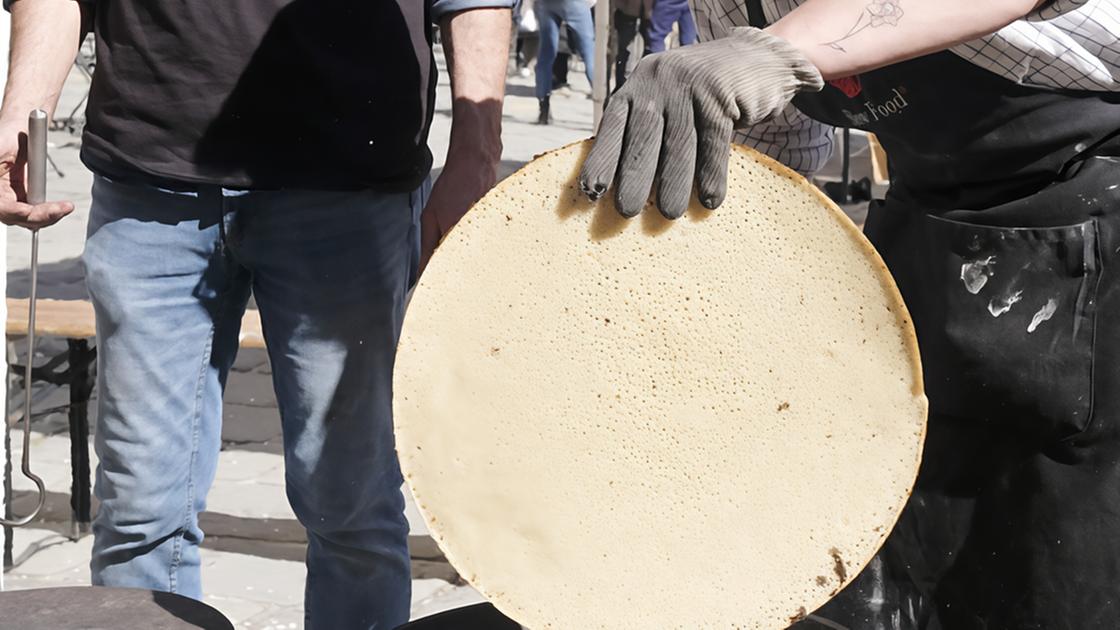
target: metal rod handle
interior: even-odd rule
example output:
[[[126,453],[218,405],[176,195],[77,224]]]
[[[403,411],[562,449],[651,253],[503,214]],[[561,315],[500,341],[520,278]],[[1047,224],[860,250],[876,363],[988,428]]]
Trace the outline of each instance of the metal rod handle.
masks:
[[[24,386],[25,391],[21,468],[22,474],[37,486],[37,505],[30,513],[20,518],[0,519],[0,526],[19,527],[28,524],[37,517],[45,504],[46,488],[41,478],[33,473],[30,466],[30,446],[32,402],[32,374],[35,349],[35,325],[37,293],[39,229],[32,229],[31,270],[28,329],[28,351],[26,360]],[[27,153],[27,202],[33,205],[46,202],[47,124],[47,113],[37,108],[29,114]]]
[[[47,149],[47,134],[48,118],[46,112],[40,109],[36,109],[29,114],[28,130],[27,203],[34,205],[44,203],[46,199]]]

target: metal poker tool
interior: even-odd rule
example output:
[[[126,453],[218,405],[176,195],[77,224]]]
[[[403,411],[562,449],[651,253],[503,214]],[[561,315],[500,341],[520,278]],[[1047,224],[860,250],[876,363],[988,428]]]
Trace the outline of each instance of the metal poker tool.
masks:
[[[23,517],[8,519],[0,519],[0,525],[11,527],[23,526],[34,520],[44,506],[46,495],[45,485],[41,478],[32,472],[30,465],[30,428],[32,400],[32,368],[36,341],[35,332],[38,262],[38,228],[32,228],[30,293],[28,323],[28,348],[25,371],[24,386],[25,391],[21,469],[22,474],[37,486],[37,505],[31,512]],[[47,133],[47,113],[37,108],[29,114],[27,140],[27,203],[33,205],[44,203],[46,199]]]

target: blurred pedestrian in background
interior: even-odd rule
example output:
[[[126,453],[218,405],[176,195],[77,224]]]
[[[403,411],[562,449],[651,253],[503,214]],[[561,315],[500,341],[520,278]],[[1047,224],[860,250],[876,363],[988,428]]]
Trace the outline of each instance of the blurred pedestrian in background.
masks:
[[[611,0],[612,4],[617,50],[615,66],[615,92],[625,83],[630,59],[630,48],[636,35],[641,34],[644,43],[643,49],[648,48],[648,32],[653,0]]]
[[[538,23],[530,0],[516,0],[513,5],[512,14],[516,41],[515,46],[515,61],[517,74],[522,77],[530,76],[529,61],[536,56],[538,45]]]
[[[687,0],[654,0],[648,30],[644,55],[665,51],[665,40],[672,31],[674,23],[679,26],[679,43],[683,46],[697,43],[697,33],[695,23]]]
[[[577,38],[572,32],[570,25],[565,24],[564,28],[560,29],[560,34],[555,58],[552,64],[552,90],[557,91],[570,87],[568,79],[568,74],[572,52],[572,43]]]
[[[550,102],[553,83],[553,64],[556,58],[559,42],[561,25],[566,23],[569,28],[569,44],[584,60],[586,77],[590,84],[593,76],[594,56],[594,28],[588,2],[584,0],[537,0],[535,12],[539,25],[540,46],[536,67],[536,93],[539,103],[538,124],[551,124]]]

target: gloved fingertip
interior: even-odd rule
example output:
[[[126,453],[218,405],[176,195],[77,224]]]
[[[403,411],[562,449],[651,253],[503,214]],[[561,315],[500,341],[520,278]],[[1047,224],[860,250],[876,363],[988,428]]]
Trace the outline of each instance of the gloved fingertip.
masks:
[[[716,210],[722,202],[722,198],[715,195],[707,195],[700,198],[701,203],[707,210]]]
[[[658,202],[658,210],[663,217],[669,220],[675,220],[683,216],[686,209],[686,205],[673,203],[665,204]]]
[[[597,182],[592,184],[584,179],[581,183],[582,192],[592,201],[597,201],[604,195],[607,190],[607,185]]]
[[[619,206],[618,211],[621,216],[627,219],[631,219],[637,216],[640,212],[641,208],[635,209]]]

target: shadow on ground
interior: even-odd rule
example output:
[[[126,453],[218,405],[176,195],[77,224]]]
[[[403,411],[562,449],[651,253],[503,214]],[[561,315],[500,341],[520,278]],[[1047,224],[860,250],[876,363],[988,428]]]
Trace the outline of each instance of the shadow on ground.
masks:
[[[89,298],[85,283],[84,268],[79,258],[70,258],[58,262],[39,265],[38,277],[39,297],[46,299],[73,300],[84,300]],[[7,272],[7,297],[25,299],[29,297],[31,273],[29,268]]]
[[[536,98],[535,87],[531,85],[520,85],[509,83],[507,83],[505,94],[509,96]]]
[[[237,553],[278,560],[301,561],[305,560],[307,540],[305,529],[297,520],[290,519],[252,518],[204,511],[199,517],[200,526],[206,534],[202,546],[209,549]],[[428,536],[410,535],[408,543],[412,565],[412,579],[439,579],[455,584],[462,583],[459,575],[450,565],[434,541]],[[58,492],[48,492],[44,507],[34,526],[53,531],[63,536],[71,536],[69,495]],[[34,507],[35,495],[28,491],[15,491],[13,495],[12,509],[14,514],[25,514]],[[97,502],[94,497],[92,513],[96,514]]]

